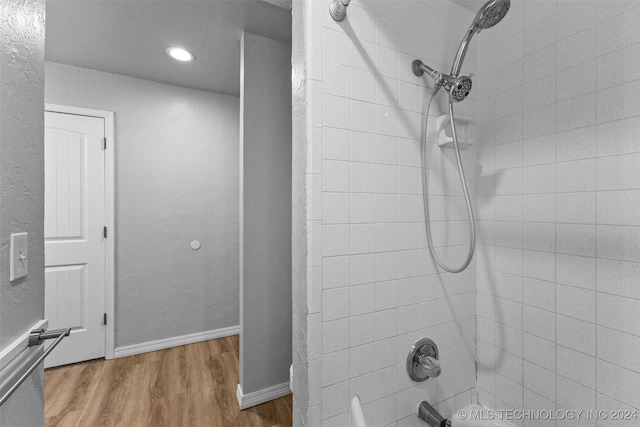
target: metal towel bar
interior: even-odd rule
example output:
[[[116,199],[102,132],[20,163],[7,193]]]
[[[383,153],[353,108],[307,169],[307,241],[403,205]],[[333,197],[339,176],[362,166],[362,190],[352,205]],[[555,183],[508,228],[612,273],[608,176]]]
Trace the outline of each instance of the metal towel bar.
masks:
[[[6,402],[9,398],[31,374],[44,360],[62,340],[65,336],[69,336],[72,329],[68,328],[66,329],[62,329],[50,331],[46,331],[43,329],[36,329],[32,330],[29,336],[29,347],[42,344],[46,339],[56,339],[44,352],[22,375],[0,398],[0,406]]]

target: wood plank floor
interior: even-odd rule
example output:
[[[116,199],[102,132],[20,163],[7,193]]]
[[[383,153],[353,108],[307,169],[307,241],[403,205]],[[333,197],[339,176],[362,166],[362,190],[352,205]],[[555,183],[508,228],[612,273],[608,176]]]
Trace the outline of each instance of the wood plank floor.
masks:
[[[292,425],[292,399],[291,395],[243,411],[239,410],[236,398],[236,389],[238,382],[238,336],[228,337],[149,353],[111,360],[102,359],[49,369],[45,370],[45,427],[85,427],[108,426],[137,427],[283,427]]]

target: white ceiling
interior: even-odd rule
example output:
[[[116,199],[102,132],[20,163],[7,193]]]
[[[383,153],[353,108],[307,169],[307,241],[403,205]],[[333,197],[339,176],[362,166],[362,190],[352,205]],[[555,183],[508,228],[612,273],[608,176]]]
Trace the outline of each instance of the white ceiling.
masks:
[[[195,1],[184,0],[172,1],[157,0],[99,1],[47,0],[46,5],[46,60],[170,84],[239,96],[240,76],[240,38],[243,30],[274,39],[287,42],[291,41],[291,11],[260,0],[217,0]],[[164,51],[175,44],[193,51],[197,59],[191,63],[180,63],[168,57]]]

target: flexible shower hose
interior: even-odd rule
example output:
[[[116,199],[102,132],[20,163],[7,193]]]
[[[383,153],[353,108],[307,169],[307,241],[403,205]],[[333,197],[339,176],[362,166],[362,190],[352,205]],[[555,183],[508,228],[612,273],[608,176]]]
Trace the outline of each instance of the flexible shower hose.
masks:
[[[427,103],[424,115],[421,143],[421,167],[422,177],[423,199],[425,218],[425,224],[428,246],[431,254],[438,265],[447,272],[453,273],[457,273],[461,272],[467,268],[473,258],[475,246],[475,228],[473,211],[468,191],[461,158],[455,126],[453,107],[453,102],[449,99],[449,115],[453,141],[459,175],[466,204],[470,230],[470,238],[469,249],[466,260],[457,268],[452,268],[444,264],[437,255],[433,244],[431,232],[428,193],[427,143],[427,127],[430,107],[432,102],[441,87],[436,85]]]

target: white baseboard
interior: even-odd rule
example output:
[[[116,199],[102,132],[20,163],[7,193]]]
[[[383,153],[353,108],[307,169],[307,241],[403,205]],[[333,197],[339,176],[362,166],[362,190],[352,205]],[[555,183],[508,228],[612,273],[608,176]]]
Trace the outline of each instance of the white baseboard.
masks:
[[[175,337],[115,348],[114,357],[118,358],[154,351],[210,340],[240,334],[240,326],[234,326],[223,328]]]
[[[266,402],[272,400],[291,394],[291,390],[288,382],[287,382],[246,394],[243,394],[242,389],[240,384],[238,383],[236,395],[240,409],[243,410]]]

